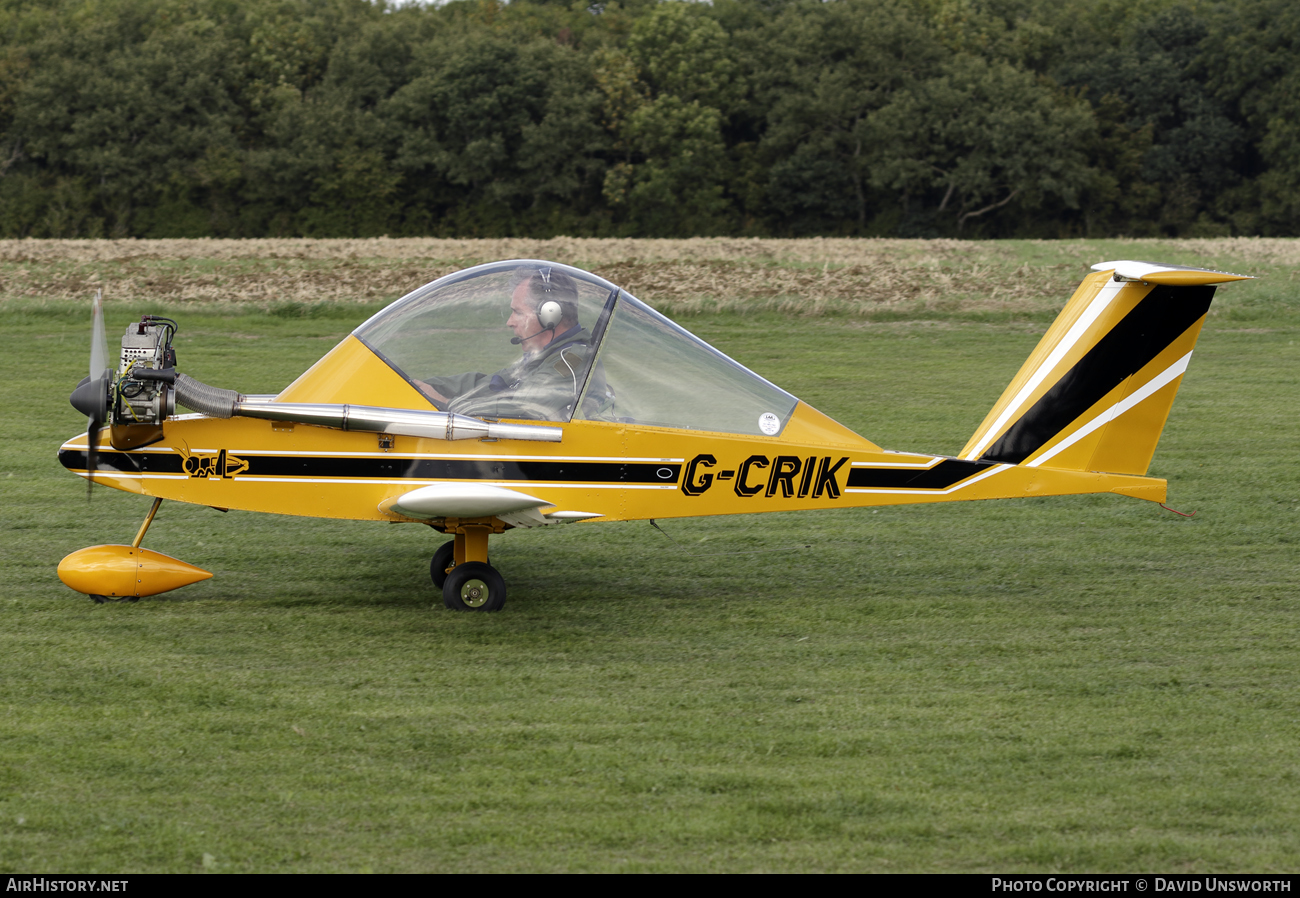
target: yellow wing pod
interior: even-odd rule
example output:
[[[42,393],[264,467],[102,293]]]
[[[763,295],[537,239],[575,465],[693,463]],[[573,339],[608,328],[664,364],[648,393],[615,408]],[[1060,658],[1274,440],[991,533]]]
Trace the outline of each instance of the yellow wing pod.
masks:
[[[83,549],[66,556],[58,566],[58,577],[69,587],[84,594],[112,597],[138,597],[154,595],[211,578],[210,572],[166,555],[143,548],[121,545],[101,545]]]

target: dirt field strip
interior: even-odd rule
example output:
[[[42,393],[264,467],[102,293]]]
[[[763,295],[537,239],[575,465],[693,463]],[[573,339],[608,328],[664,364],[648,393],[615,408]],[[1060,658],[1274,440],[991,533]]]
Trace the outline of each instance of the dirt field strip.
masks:
[[[235,240],[0,241],[0,301],[81,302],[97,288],[112,302],[273,306],[286,303],[377,302],[391,300],[426,282],[473,264],[511,258],[542,258],[574,264],[603,276],[671,315],[739,309],[814,316],[830,313],[864,316],[890,310],[1039,311],[1059,305],[1103,245],[1137,258],[1168,257],[1172,246],[1181,258],[1232,259],[1237,266],[1300,266],[1300,241],[1264,239],[1186,240],[1182,241],[1004,242],[822,238],[799,240],[711,238],[652,240],[574,238],[471,240],[381,238],[364,240],[267,239]]]

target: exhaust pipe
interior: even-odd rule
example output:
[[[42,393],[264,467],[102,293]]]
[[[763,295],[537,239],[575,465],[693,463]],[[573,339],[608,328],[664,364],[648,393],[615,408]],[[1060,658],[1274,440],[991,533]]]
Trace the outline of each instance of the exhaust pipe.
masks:
[[[176,402],[206,415],[219,418],[246,417],[319,426],[348,431],[358,431],[446,440],[450,441],[475,439],[561,442],[563,430],[558,427],[492,422],[447,412],[412,410],[342,404],[282,403],[244,396],[235,391],[212,387],[178,373],[175,377]]]

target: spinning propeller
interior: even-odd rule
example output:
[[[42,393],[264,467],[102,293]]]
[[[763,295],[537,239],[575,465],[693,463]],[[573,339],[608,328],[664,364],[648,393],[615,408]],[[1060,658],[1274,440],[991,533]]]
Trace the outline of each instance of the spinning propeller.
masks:
[[[102,305],[102,291],[98,291],[92,303],[92,341],[88,376],[80,382],[69,398],[73,408],[88,416],[87,429],[87,444],[88,498],[93,487],[99,431],[108,418],[109,402],[109,391],[113,372],[108,366],[108,349]]]

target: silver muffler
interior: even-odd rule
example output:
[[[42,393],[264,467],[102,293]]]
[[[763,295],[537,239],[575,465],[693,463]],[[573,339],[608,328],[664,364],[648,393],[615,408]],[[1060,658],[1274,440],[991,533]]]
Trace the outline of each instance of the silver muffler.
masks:
[[[563,431],[560,427],[492,422],[453,413],[341,404],[305,403],[281,403],[209,386],[182,374],[175,377],[176,402],[188,408],[216,418],[246,417],[319,426],[348,431],[368,432],[454,441],[475,439],[561,442]]]

